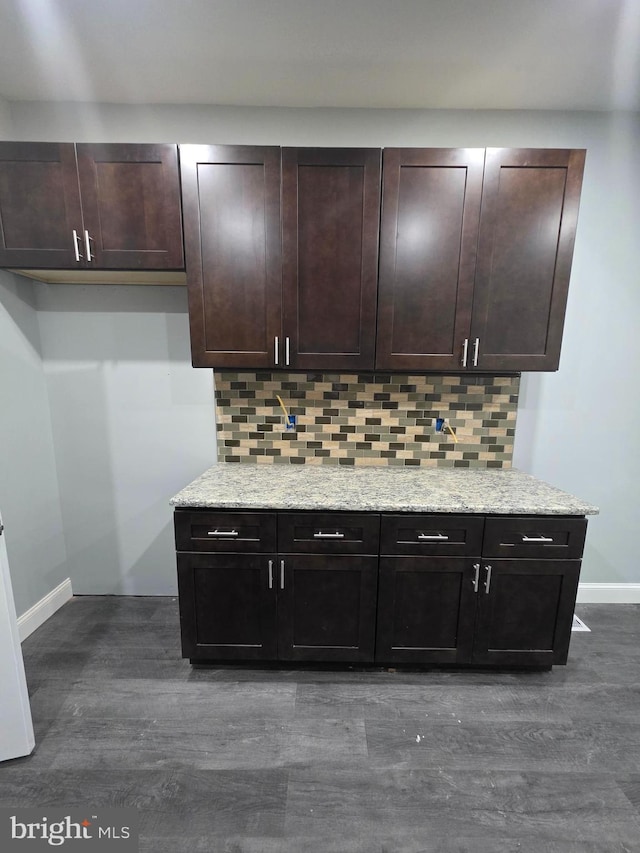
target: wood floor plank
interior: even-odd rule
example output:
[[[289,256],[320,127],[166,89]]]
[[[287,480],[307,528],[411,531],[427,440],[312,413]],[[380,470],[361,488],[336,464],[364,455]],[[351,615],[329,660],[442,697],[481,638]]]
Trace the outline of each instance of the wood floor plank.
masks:
[[[640,841],[640,822],[613,779],[607,775],[530,773],[496,771],[390,770],[384,773],[365,773],[353,770],[323,772],[314,768],[313,772],[291,769],[286,824],[287,836],[309,832],[319,834],[322,826],[328,838],[351,837],[355,834],[381,838],[389,846],[393,839],[424,843],[459,835],[487,840],[503,837],[543,841],[588,842],[631,844]]]
[[[462,716],[466,719],[502,721],[533,720],[541,722],[571,722],[571,717],[567,705],[568,691],[560,687],[549,688],[538,685],[485,684],[459,685],[432,684],[428,676],[423,676],[421,684],[406,684],[401,677],[394,683],[380,683],[376,685],[299,685],[296,700],[296,718],[333,716],[356,717],[387,720],[408,718],[412,720],[423,719],[429,723],[450,722]]]
[[[235,721],[238,717],[238,708],[242,708],[242,716],[246,721],[252,718],[285,720],[293,717],[295,707],[296,685],[272,683],[258,686],[247,682],[238,683],[174,682],[166,679],[149,681],[141,678],[104,680],[98,691],[94,684],[83,682],[70,688],[58,710],[58,717],[79,717],[106,720],[128,719],[139,720],[173,720],[182,726],[192,721],[197,726],[207,719],[215,726],[224,720]],[[39,690],[34,697],[34,705],[49,701],[49,707],[55,707],[54,699],[60,693],[53,685]]]
[[[3,805],[45,807],[73,805],[80,803],[102,807],[136,808],[140,814],[140,835],[165,839],[167,844],[193,836],[224,839],[231,835],[243,834],[261,837],[281,837],[283,833],[287,788],[287,772],[282,770],[167,771],[162,769],[146,770],[116,770],[108,772],[94,770],[51,770],[36,774],[16,765],[7,775],[0,776],[0,801]]]
[[[551,724],[543,722],[477,722],[462,715],[446,724],[431,724],[424,719],[393,721],[365,720],[370,760],[373,766],[395,768],[428,767],[477,770],[481,768],[503,770],[547,770],[560,773],[604,771],[613,772],[625,770],[629,773],[640,766],[640,724],[618,724],[614,731],[608,722],[573,724]]]

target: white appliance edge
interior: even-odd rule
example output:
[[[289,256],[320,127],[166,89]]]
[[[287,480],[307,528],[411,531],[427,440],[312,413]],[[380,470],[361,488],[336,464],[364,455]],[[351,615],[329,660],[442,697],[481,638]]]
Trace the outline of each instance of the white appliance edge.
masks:
[[[35,741],[19,633],[10,576],[5,536],[0,515],[0,762],[30,754],[34,749]]]

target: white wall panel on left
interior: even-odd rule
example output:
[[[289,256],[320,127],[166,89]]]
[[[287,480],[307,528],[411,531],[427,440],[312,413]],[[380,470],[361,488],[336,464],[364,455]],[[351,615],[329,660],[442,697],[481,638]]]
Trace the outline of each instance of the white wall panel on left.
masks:
[[[10,106],[8,101],[0,96],[0,139],[11,139],[12,125]]]
[[[27,610],[66,578],[66,554],[51,421],[46,383],[42,362],[40,338],[32,283],[25,279],[0,270],[0,503],[6,528],[14,598],[18,614]]]
[[[172,516],[169,498],[216,461],[213,379],[211,370],[192,370],[190,356],[186,288],[169,286],[69,285],[36,284],[35,289],[50,404],[68,556],[67,571],[76,594],[172,595],[177,591]]]

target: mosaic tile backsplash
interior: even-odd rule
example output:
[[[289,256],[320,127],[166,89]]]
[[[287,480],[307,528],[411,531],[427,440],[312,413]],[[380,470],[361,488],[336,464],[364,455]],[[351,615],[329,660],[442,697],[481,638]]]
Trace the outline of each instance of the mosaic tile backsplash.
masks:
[[[419,465],[445,467],[504,468],[511,467],[519,387],[519,376],[422,376],[391,374],[344,374],[245,372],[215,371],[219,460],[232,463],[366,465]],[[297,417],[296,429],[287,430],[285,416],[276,395],[280,396],[289,413]],[[457,443],[448,431],[436,433],[436,418],[444,418],[456,435]]]

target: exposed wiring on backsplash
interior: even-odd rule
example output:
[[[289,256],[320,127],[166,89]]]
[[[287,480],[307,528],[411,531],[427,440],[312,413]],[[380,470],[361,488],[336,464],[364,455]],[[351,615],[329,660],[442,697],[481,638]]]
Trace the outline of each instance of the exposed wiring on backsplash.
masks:
[[[447,421],[445,421],[444,426],[450,433],[453,438],[455,443],[458,443],[458,439],[455,432],[451,427]]]

